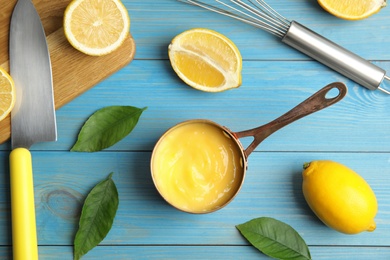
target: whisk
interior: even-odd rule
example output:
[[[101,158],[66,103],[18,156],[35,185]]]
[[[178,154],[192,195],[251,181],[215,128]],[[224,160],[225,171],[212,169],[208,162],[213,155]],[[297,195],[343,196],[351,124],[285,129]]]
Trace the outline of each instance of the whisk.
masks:
[[[214,12],[236,19],[266,31],[280,38],[282,42],[296,49],[347,77],[370,90],[374,90],[378,89],[383,92],[390,95],[390,91],[380,86],[384,80],[390,81],[390,77],[386,75],[386,71],[318,34],[295,21],[290,21],[282,16],[263,0],[214,0],[214,5],[203,1],[193,0],[177,0],[185,3],[195,5]]]

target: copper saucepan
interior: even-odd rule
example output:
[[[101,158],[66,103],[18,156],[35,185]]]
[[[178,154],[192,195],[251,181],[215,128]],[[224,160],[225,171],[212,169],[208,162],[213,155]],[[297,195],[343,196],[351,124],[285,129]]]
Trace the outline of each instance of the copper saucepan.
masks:
[[[199,119],[185,121],[176,125],[163,134],[154,147],[151,159],[151,170],[153,181],[160,195],[170,204],[174,207],[185,212],[198,214],[213,212],[227,205],[238,193],[243,183],[247,167],[247,158],[262,141],[273,133],[285,126],[303,117],[332,105],[343,99],[347,92],[347,88],[343,83],[335,82],[326,86],[298,105],[280,117],[264,125],[249,130],[238,132],[232,132],[227,128],[209,120]],[[245,150],[238,138],[254,137],[252,142]],[[338,89],[337,96],[329,98],[330,90]]]

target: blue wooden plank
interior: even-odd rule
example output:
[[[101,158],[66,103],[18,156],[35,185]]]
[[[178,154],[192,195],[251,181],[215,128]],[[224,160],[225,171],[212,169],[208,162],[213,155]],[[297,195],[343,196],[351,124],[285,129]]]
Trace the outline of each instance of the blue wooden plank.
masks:
[[[168,58],[166,50],[172,38],[183,31],[196,27],[208,28],[223,33],[236,43],[242,53],[244,59],[249,60],[263,59],[268,60],[284,60],[309,59],[304,55],[281,43],[279,39],[247,24],[192,6],[171,0],[162,0],[158,1],[150,0],[142,1],[142,5],[136,1],[124,0],[124,4],[128,8],[132,23],[131,32],[138,46],[136,55],[136,59]],[[370,60],[390,60],[390,54],[385,46],[390,46],[390,40],[386,33],[390,31],[388,20],[390,8],[385,8],[375,15],[367,19],[359,21],[346,21],[330,15],[321,8],[316,1],[296,0],[268,0],[267,2],[276,10],[290,20],[295,20],[344,47]]]
[[[118,259],[186,259],[190,260],[203,259],[214,259],[229,260],[244,259],[248,260],[255,259],[271,259],[250,246],[155,246],[148,246],[98,246],[86,254],[82,259],[110,259],[114,260]],[[338,247],[330,248],[311,246],[310,248],[312,259],[320,259],[324,260],[329,259],[348,260],[352,259],[361,260],[373,259],[380,260],[388,260],[390,256],[390,247]],[[39,246],[39,256],[42,260],[46,259],[71,260],[72,259],[73,248],[68,246]],[[0,258],[4,260],[11,259],[11,247],[0,247]]]
[[[71,245],[77,228],[78,216],[83,200],[91,188],[111,172],[115,173],[113,178],[118,187],[120,202],[118,213],[111,231],[104,241],[104,245],[142,245],[146,244],[165,245],[173,244],[178,245],[245,245],[246,243],[234,226],[254,218],[264,216],[274,217],[291,225],[302,235],[309,245],[340,246],[389,246],[390,236],[390,192],[387,188],[390,178],[388,163],[390,157],[388,153],[291,153],[255,152],[250,156],[248,172],[242,189],[233,202],[226,207],[214,213],[203,215],[195,215],[181,212],[168,205],[161,199],[153,185],[149,170],[150,152],[103,152],[94,154],[78,153],[33,151],[35,198],[37,213],[38,239],[40,245]],[[318,159],[330,159],[343,163],[362,175],[376,192],[380,209],[376,218],[377,230],[352,236],[342,234],[332,230],[321,223],[306,205],[301,190],[302,163]],[[10,214],[7,178],[0,182],[0,229],[6,232],[0,239],[0,245],[10,245]],[[0,152],[1,157],[5,162],[6,152]]]
[[[33,145],[32,149],[69,150],[76,140],[78,132],[85,121],[93,112],[105,106],[116,105],[129,105],[148,108],[141,117],[140,121],[134,132],[110,150],[151,150],[162,133],[175,124],[187,119],[206,118],[228,127],[233,131],[239,131],[265,124],[286,112],[327,84],[336,81],[345,82],[350,90],[345,99],[329,108],[295,122],[266,139],[257,150],[262,151],[340,151],[363,152],[389,152],[390,138],[388,134],[390,104],[387,96],[381,92],[368,90],[348,80],[334,72],[315,62],[303,61],[265,62],[245,61],[243,71],[243,83],[240,88],[220,93],[207,93],[195,90],[184,84],[174,73],[168,61],[136,61],[64,107],[58,110],[57,117],[59,136],[57,142]],[[0,146],[0,150],[8,150],[10,143]],[[385,67],[390,68],[390,62],[379,62]]]
[[[58,111],[59,141],[33,146],[35,193],[41,259],[72,259],[72,244],[82,203],[89,190],[112,171],[120,193],[120,206],[113,228],[102,244],[87,255],[85,259],[105,258],[110,259],[268,259],[249,246],[235,229],[236,225],[256,217],[269,216],[283,221],[294,227],[308,243],[314,259],[390,259],[390,202],[389,180],[390,144],[388,111],[389,107],[388,97],[377,91],[368,91],[285,45],[278,39],[251,26],[172,0],[151,0],[137,1],[123,0],[132,18],[131,32],[137,43],[136,60],[114,75]],[[268,122],[290,109],[325,85],[334,81],[346,82],[350,92],[342,102],[294,123],[265,140],[249,158],[249,167],[243,188],[233,202],[223,209],[209,215],[193,215],[177,211],[165,203],[158,194],[152,183],[149,167],[151,150],[162,133],[178,122],[194,118],[208,118],[239,132]],[[380,210],[376,218],[377,231],[351,236],[338,233],[323,225],[308,208],[301,193],[301,163],[317,159],[331,159],[345,164],[360,173],[369,183],[377,195]],[[194,27],[205,27],[224,33],[236,43],[243,56],[243,84],[239,89],[213,94],[193,90],[176,77],[168,61],[167,46],[176,34]],[[386,33],[390,28],[388,7],[366,20],[350,22],[338,19],[324,12],[315,1],[295,0],[268,0],[269,4],[288,18],[296,20],[386,69],[390,69],[390,54],[385,47],[390,44],[390,39]],[[75,140],[84,121],[96,110],[108,105],[131,105],[141,107],[148,106],[134,132],[108,151],[90,154],[68,152]],[[0,259],[11,259],[11,228],[8,155],[11,146],[8,142],[0,146]],[[242,140],[246,146],[250,140]]]

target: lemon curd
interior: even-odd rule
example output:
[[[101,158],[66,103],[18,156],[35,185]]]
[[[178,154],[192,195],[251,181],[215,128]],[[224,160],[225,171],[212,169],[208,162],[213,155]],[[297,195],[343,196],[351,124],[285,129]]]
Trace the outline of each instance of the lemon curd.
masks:
[[[244,170],[241,148],[232,138],[218,126],[208,122],[195,120],[182,123],[171,129],[162,137],[155,147],[152,158],[151,166],[153,179],[157,189],[167,202],[179,209],[187,212],[196,213],[206,213],[216,210],[229,202],[238,191],[243,180]]]

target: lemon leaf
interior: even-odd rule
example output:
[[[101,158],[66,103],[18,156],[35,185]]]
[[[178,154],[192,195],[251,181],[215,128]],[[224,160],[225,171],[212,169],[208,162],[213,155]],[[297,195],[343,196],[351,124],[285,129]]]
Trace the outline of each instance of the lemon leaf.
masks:
[[[107,178],[99,183],[91,190],[86,199],[83,206],[81,216],[80,215],[79,227],[74,240],[74,259],[79,259],[96,246],[106,237],[112,226],[119,204],[119,198],[117,189],[112,177],[113,173],[110,173]]]
[[[236,226],[242,235],[256,248],[268,256],[279,259],[301,260],[302,259],[311,259],[310,252],[304,240],[292,227],[285,223],[275,219],[267,217],[260,217],[262,218],[257,218]]]
[[[142,113],[146,108],[142,108],[142,109],[130,106],[110,106],[101,109],[94,113],[84,124],[78,136],[78,140],[71,149],[71,151],[84,152],[94,152],[102,150],[112,146],[121,140],[131,132],[135,128]]]

